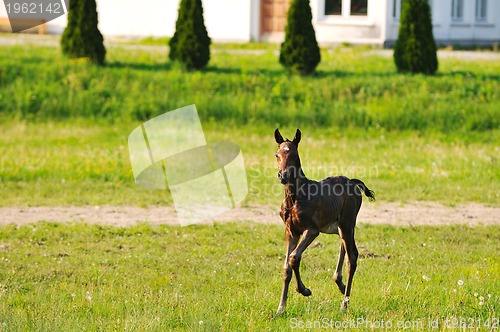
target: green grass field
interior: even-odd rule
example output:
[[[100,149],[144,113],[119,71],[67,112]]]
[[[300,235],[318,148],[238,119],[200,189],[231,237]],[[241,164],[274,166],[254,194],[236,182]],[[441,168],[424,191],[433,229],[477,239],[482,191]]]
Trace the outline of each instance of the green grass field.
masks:
[[[333,174],[340,174],[361,179],[377,192],[378,200],[410,202],[417,200],[432,200],[447,204],[477,202],[498,206],[500,199],[498,188],[500,173],[498,162],[500,144],[496,142],[467,142],[467,138],[450,138],[441,134],[420,135],[414,132],[365,132],[351,129],[345,131],[302,127],[303,139],[300,148],[302,162],[307,175],[317,180]],[[0,206],[77,205],[129,205],[142,206],[171,204],[171,198],[168,192],[145,190],[134,184],[128,153],[127,136],[139,123],[100,125],[87,120],[57,122],[9,121],[0,124],[0,130],[3,134],[0,146],[3,152],[0,157]],[[282,188],[276,177],[274,130],[271,126],[226,126],[210,124],[204,126],[207,142],[230,141],[240,145],[246,164],[249,187],[249,194],[245,202],[250,203],[280,204],[282,197]],[[292,137],[296,129],[287,126],[282,131],[284,135]],[[484,140],[493,139],[485,133]]]
[[[500,238],[498,227],[428,227],[408,228],[360,225],[356,234],[361,256],[354,282],[350,308],[347,313],[338,311],[342,298],[332,279],[338,252],[339,240],[337,236],[320,235],[316,244],[305,253],[302,263],[302,275],[306,284],[312,291],[312,296],[306,299],[291,289],[286,314],[274,320],[270,319],[277,308],[281,289],[281,270],[284,253],[282,225],[228,224],[209,226],[172,227],[140,225],[128,228],[93,226],[82,224],[59,224],[41,223],[22,227],[6,226],[0,227],[0,331],[33,330],[42,331],[97,330],[142,331],[146,330],[255,331],[279,331],[310,324],[358,324],[359,330],[372,330],[373,324],[393,324],[392,330],[404,330],[397,324],[405,324],[415,330],[427,327],[437,319],[439,330],[461,321],[485,331],[498,324],[500,262],[498,258]]]
[[[226,139],[238,144],[243,151],[250,182],[250,194],[246,202],[278,204],[282,190],[275,179],[274,143],[273,132],[277,126],[290,137],[298,126],[304,134],[301,152],[306,174],[317,179],[333,174],[362,178],[377,191],[380,200],[391,201],[435,200],[447,204],[474,202],[499,205],[500,197],[497,189],[500,178],[498,163],[500,144],[500,79],[500,61],[473,62],[450,58],[441,60],[439,74],[432,77],[396,74],[392,59],[370,53],[371,49],[365,47],[324,49],[317,75],[304,78],[288,75],[277,61],[276,48],[253,46],[245,52],[236,53],[226,47],[215,46],[209,68],[201,72],[186,72],[167,61],[166,48],[142,48],[125,44],[108,50],[107,66],[101,68],[63,58],[58,48],[38,46],[3,46],[0,50],[0,128],[2,132],[0,166],[0,205],[135,205],[170,204],[169,194],[142,190],[133,184],[127,149],[127,135],[144,120],[173,109],[195,103],[198,109],[208,142]]]
[[[63,58],[58,48],[32,45],[0,47],[0,206],[171,205],[169,192],[143,190],[134,184],[127,147],[128,134],[146,119],[186,105],[197,104],[207,142],[230,141],[242,147],[250,190],[244,204],[280,205],[283,190],[276,178],[274,129],[279,126],[284,136],[291,137],[298,126],[302,131],[301,158],[306,174],[316,180],[335,173],[359,178],[376,191],[378,201],[435,201],[448,205],[476,202],[499,207],[500,103],[500,60],[477,62],[442,58],[437,76],[397,74],[391,59],[374,54],[366,47],[341,47],[322,50],[322,62],[315,76],[303,78],[288,75],[278,62],[275,45],[244,45],[245,52],[234,52],[233,46],[214,46],[210,66],[202,72],[185,72],[167,60],[166,48],[124,44],[108,48],[107,66],[101,68]],[[354,284],[350,311],[342,314],[338,309],[342,298],[332,280],[339,247],[338,237],[322,235],[304,255],[302,267],[304,281],[314,294],[307,299],[291,291],[286,315],[270,321],[279,301],[284,250],[283,226],[248,223],[182,227],[140,225],[126,228],[78,224],[0,225],[0,331],[136,330],[277,331],[305,327],[342,327],[344,323],[365,330],[377,330],[390,320],[393,330],[427,329],[437,321],[439,331],[448,327],[490,329],[498,325],[500,263],[498,259],[500,234],[498,226],[478,227],[400,227],[359,225],[357,235],[361,256]]]
[[[365,48],[335,48],[322,51],[323,59],[315,76],[302,78],[290,75],[278,64],[276,50],[266,49],[235,53],[224,48],[214,50],[209,67],[201,72],[185,72],[167,60],[166,48],[143,49],[125,46],[110,48],[105,68],[99,68],[86,63],[68,61],[61,56],[59,49],[39,46],[2,46],[0,54],[2,98],[0,98],[0,114],[25,119],[60,119],[82,117],[112,121],[143,120],[192,103],[198,106],[202,120],[238,125],[266,124],[272,126],[309,126],[340,129],[358,128],[362,129],[436,131],[447,133],[475,133],[498,129],[500,61],[485,61],[477,62],[448,59],[442,59],[439,74],[431,77],[397,74],[392,59],[372,54]]]

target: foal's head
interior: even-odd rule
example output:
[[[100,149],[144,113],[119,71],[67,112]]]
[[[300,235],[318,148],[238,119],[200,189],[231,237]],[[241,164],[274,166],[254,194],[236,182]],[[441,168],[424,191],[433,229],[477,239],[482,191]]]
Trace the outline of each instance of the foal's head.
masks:
[[[298,153],[298,145],[300,141],[301,137],[301,133],[298,128],[292,141],[283,138],[278,129],[275,129],[275,139],[278,144],[279,148],[276,154],[277,161],[278,165],[278,177],[282,184],[288,184],[299,175],[300,165],[300,159]]]

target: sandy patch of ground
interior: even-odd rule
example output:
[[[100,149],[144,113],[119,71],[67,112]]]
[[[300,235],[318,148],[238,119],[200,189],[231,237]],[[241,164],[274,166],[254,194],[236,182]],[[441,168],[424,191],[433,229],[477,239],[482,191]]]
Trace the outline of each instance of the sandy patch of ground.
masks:
[[[17,34],[0,34],[0,45],[34,45],[60,47],[60,35],[49,35],[23,34],[15,33]],[[457,51],[441,49],[437,53],[439,59],[450,58],[455,58],[472,61],[483,60],[500,60],[500,53],[489,51]],[[157,51],[166,52],[167,48],[163,45],[150,45],[132,44],[138,38],[130,37],[119,37],[107,36],[105,39],[105,47],[119,47],[129,49],[139,49],[152,52]],[[216,46],[211,49],[214,53],[221,52],[236,54],[264,54],[267,50],[231,49],[227,49],[219,50]],[[375,54],[387,57],[393,57],[393,49],[375,49],[365,52],[368,54]],[[279,55],[279,51],[275,51],[275,55]]]
[[[451,58],[455,58],[463,60],[473,61],[482,60],[500,60],[500,53],[496,52],[486,51],[460,51],[442,50],[438,50],[437,55],[439,59]],[[374,54],[386,57],[393,57],[393,49],[377,49],[369,51],[370,54]]]
[[[128,226],[143,222],[155,225],[161,224],[178,225],[174,207],[151,207],[145,208],[126,206],[76,206],[74,207],[0,207],[0,225],[16,224],[21,225],[40,221],[59,222],[84,222],[92,224],[97,224],[117,226]],[[375,224],[384,224],[404,226],[461,224],[470,226],[485,225],[500,225],[500,207],[490,207],[479,204],[458,205],[451,207],[432,202],[395,203],[381,202],[372,203],[364,202],[358,217],[358,223]],[[270,223],[281,224],[281,220],[278,212],[280,207],[255,205],[253,206],[236,208],[216,217],[211,221],[220,222],[252,222],[270,224]]]

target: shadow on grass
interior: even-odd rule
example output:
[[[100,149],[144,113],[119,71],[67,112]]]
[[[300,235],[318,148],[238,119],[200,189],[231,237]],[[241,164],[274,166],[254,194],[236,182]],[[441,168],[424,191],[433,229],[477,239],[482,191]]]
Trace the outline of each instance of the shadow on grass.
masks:
[[[168,61],[164,63],[150,63],[130,62],[115,61],[111,62],[107,62],[105,67],[119,69],[127,69],[143,71],[160,71],[177,70],[189,74],[200,72],[201,73],[210,73],[228,75],[241,75],[245,73],[262,73],[274,76],[282,74],[286,74],[286,72],[282,70],[271,70],[265,69],[259,70],[245,71],[240,68],[232,67],[226,67],[210,66],[200,69],[187,69],[177,63]]]
[[[128,62],[114,61],[112,62],[107,62],[105,67],[109,68],[124,69],[128,69],[144,71],[163,71],[172,69],[172,62],[156,63],[152,63],[132,62]]]
[[[198,70],[194,69],[187,69],[177,63],[169,61],[162,63],[150,63],[132,62],[115,61],[111,62],[107,62],[105,67],[109,68],[138,70],[143,71],[156,71],[179,70],[185,72],[186,74],[199,72],[202,73],[209,73],[227,75],[257,75],[261,74],[270,77],[292,76],[296,75],[289,72],[284,68],[277,67],[273,69],[265,68],[255,68],[251,70],[247,70],[237,67],[226,67],[214,65],[209,65],[206,67]],[[354,72],[339,70],[326,70],[318,70],[312,74],[302,77],[315,78],[326,78],[330,77],[334,78],[355,77],[389,77],[399,74],[396,72],[373,72],[369,71],[365,72]]]
[[[240,75],[244,74],[251,75],[256,75],[261,74],[270,77],[276,77],[287,76],[291,77],[295,76],[300,77],[300,75],[292,73],[283,68],[278,68],[274,69],[264,68],[249,70],[241,70],[241,68],[209,66],[202,70],[202,72],[221,74],[235,74]],[[353,72],[338,70],[318,70],[309,75],[301,76],[304,78],[312,78],[310,79],[319,78],[319,79],[326,78],[362,77],[390,77],[398,74],[395,72]]]
[[[355,72],[340,70],[319,70],[310,77],[326,78],[329,77],[339,78],[354,77],[361,77],[365,78],[374,77],[390,77],[398,75],[398,73],[394,71],[382,72],[371,71],[361,72]]]
[[[278,68],[274,69],[264,68],[257,68],[250,70],[243,70],[240,68],[228,67],[208,66],[202,70],[203,72],[219,74],[224,74],[247,75],[263,75],[271,77],[283,76],[284,75],[289,75],[285,69]]]
[[[468,71],[459,71],[439,72],[439,71],[433,76],[438,77],[456,77],[471,78],[485,80],[500,80],[500,75],[498,74],[478,74]]]
[[[203,72],[207,73],[224,74],[235,74],[240,75],[244,72],[239,68],[229,67],[208,66],[207,66],[200,71]]]
[[[4,63],[3,68],[10,67],[24,67],[32,65],[38,66],[43,65],[47,63],[47,59],[42,56],[39,56],[35,54],[29,56],[20,56],[13,54],[9,54],[7,51],[7,56],[1,55],[0,60]],[[56,59],[54,63],[62,61],[60,59]],[[22,63],[22,66],[18,65]],[[65,58],[60,58],[63,59]]]
[[[274,69],[264,68],[249,70],[250,71],[235,67],[224,67],[211,65],[199,70],[188,70],[173,62],[168,61],[163,63],[152,63],[130,62],[115,61],[106,63],[105,67],[109,68],[124,69],[129,69],[143,71],[156,71],[183,70],[186,74],[198,72],[205,73],[221,74],[225,75],[262,74],[269,77],[277,77],[285,75],[291,76],[295,75],[290,73],[285,68],[278,68]],[[433,75],[429,75],[405,73],[398,73],[396,70],[392,71],[348,71],[335,69],[329,70],[321,69],[310,75],[303,77],[316,78],[344,78],[353,77],[368,78],[372,77],[379,78],[388,78],[401,75],[410,77],[422,75],[431,78],[448,78],[456,77],[471,78],[483,80],[500,80],[500,74],[478,74],[468,71],[449,71],[445,72],[439,71]],[[30,63],[36,64],[44,60],[35,57],[27,60]]]
[[[343,78],[353,77],[368,78],[372,77],[377,78],[387,78],[401,76],[413,77],[440,78],[448,78],[461,77],[466,79],[471,78],[479,80],[500,80],[500,74],[478,74],[467,71],[445,71],[447,72],[439,71],[432,75],[405,73],[400,73],[395,70],[393,71],[380,72],[374,71],[354,72],[339,70],[319,70],[310,77],[326,78],[330,77]]]

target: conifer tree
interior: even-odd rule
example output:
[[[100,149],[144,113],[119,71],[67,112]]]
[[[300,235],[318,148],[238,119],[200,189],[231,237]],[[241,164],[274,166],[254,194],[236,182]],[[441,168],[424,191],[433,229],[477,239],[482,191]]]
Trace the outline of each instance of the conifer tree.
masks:
[[[320,50],[316,38],[314,28],[312,24],[312,15],[309,0],[292,0],[287,15],[287,23],[285,29],[285,39],[281,46],[279,62],[291,72],[303,75],[308,75],[313,72],[320,61]]]
[[[428,0],[402,0],[402,5],[398,38],[395,45],[394,52],[394,60],[397,67],[398,71],[416,73],[433,74],[438,70],[437,50],[432,28],[431,12]]]
[[[199,69],[205,67],[208,63],[210,59],[210,46],[211,40],[208,35],[204,22],[202,4],[201,0],[181,0],[179,5],[178,16],[176,23],[176,30],[169,43],[170,50],[169,57],[172,61],[177,61],[181,63],[188,69]]]
[[[68,22],[61,39],[61,47],[64,54],[71,58],[87,58],[92,62],[101,65],[104,63],[106,51],[103,42],[103,37],[98,28],[98,17],[95,0],[69,0]]]

